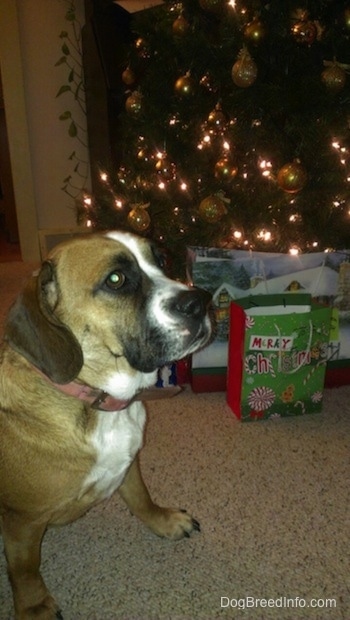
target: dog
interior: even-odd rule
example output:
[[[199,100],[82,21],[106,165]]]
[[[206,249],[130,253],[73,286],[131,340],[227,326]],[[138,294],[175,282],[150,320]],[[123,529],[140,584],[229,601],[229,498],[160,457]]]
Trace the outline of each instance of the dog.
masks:
[[[185,511],[160,507],[153,502],[141,476],[138,455],[141,447],[146,414],[140,398],[156,382],[157,368],[184,357],[205,346],[211,338],[213,330],[210,308],[211,298],[209,293],[169,279],[164,273],[158,252],[148,240],[126,232],[114,231],[73,238],[53,249],[37,274],[30,279],[10,310],[0,351],[0,518],[5,553],[17,620],[62,618],[58,605],[47,589],[40,573],[40,552],[42,539],[48,526],[65,524],[78,518],[91,507],[117,490],[131,511],[157,535],[177,540],[200,529],[199,523]]]

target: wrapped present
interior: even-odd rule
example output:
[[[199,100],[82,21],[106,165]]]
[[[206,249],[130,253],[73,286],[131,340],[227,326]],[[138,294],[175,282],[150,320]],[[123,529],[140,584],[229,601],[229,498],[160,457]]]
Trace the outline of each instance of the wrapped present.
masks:
[[[251,296],[230,305],[230,327],[227,384],[227,402],[236,416],[244,421],[321,412],[329,340],[331,328],[331,308],[313,303],[310,295],[271,295]]]
[[[155,385],[151,387],[142,389],[135,397],[134,400],[143,400],[141,401],[157,400],[165,398],[170,398],[177,395],[182,391],[182,387],[178,385],[177,374],[177,362],[165,365],[157,370],[157,380]]]
[[[164,388],[177,385],[178,381],[177,380],[177,366],[175,362],[173,363],[167,364],[159,369],[158,368],[156,387],[159,388]]]

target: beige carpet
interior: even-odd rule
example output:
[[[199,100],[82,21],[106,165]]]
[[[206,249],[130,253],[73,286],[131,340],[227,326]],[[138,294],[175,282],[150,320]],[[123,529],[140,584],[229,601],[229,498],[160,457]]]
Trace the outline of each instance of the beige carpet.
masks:
[[[154,498],[161,503],[187,508],[201,522],[202,532],[177,543],[156,538],[131,515],[117,495],[92,510],[78,522],[61,529],[50,530],[44,539],[42,569],[46,582],[59,601],[65,620],[162,620],[234,618],[247,620],[350,619],[350,556],[349,549],[350,513],[350,386],[326,391],[323,414],[275,421],[241,424],[233,418],[222,393],[195,395],[189,389],[171,401],[159,401],[149,404],[149,421],[142,458],[143,472]],[[0,265],[1,314],[30,268]],[[10,591],[5,572],[4,558],[0,553],[0,619],[13,619]]]

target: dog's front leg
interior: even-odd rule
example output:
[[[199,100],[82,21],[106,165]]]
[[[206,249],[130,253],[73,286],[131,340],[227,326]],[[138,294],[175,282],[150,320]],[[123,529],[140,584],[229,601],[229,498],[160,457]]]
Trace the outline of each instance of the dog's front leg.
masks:
[[[142,478],[139,463],[138,454],[129,469],[119,490],[120,495],[125,501],[132,513],[138,517],[157,535],[175,540],[188,537],[193,530],[200,531],[199,523],[184,511],[160,507],[153,502]]]
[[[9,577],[13,592],[16,620],[27,620],[31,619],[44,620],[52,620],[60,617],[56,603],[49,593],[40,574],[41,542],[46,529],[46,524],[39,524],[28,521],[28,518],[12,512],[2,516],[2,530],[5,554],[7,560]]]

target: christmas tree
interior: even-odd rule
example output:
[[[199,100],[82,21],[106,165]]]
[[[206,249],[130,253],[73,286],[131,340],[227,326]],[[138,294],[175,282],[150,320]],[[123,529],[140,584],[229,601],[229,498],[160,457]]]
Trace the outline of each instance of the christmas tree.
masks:
[[[143,234],[163,243],[169,251],[178,273],[183,272],[187,245],[290,252],[306,252],[350,247],[350,78],[350,5],[337,0],[229,0],[166,0],[162,6],[139,12],[132,21],[133,37],[123,66],[115,68],[122,74],[125,106],[119,120],[119,164],[100,170],[101,190],[93,199],[86,197],[78,215],[95,228],[119,227]]]

